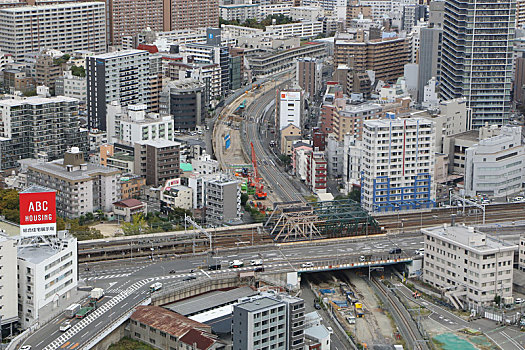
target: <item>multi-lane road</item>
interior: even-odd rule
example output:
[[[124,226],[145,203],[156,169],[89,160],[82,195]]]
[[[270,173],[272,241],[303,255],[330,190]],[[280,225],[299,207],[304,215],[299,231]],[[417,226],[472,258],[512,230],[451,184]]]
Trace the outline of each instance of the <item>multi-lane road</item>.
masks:
[[[248,266],[238,269],[228,269],[228,262],[235,259],[243,260],[247,265],[250,259],[261,258],[264,262],[265,273],[272,273],[288,271],[303,271],[301,264],[307,261],[319,266],[334,261],[334,256],[338,259],[358,262],[359,257],[364,254],[371,258],[386,258],[391,247],[401,247],[408,257],[418,248],[422,247],[421,236],[412,236],[399,237],[394,241],[381,237],[340,240],[334,244],[288,244],[262,249],[257,247],[242,249],[232,249],[220,251],[213,261],[223,264],[223,269],[216,271],[199,270],[207,265],[206,256],[190,256],[183,258],[152,261],[140,259],[112,262],[85,264],[79,266],[80,274],[79,278],[85,280],[86,284],[93,287],[100,287],[106,289],[106,295],[98,305],[98,309],[82,320],[73,320],[72,328],[64,333],[59,331],[60,324],[65,320],[65,316],[60,316],[43,326],[25,340],[23,344],[30,345],[35,349],[51,350],[56,349],[84,349],[91,339],[102,332],[114,321],[126,315],[136,305],[149,298],[149,287],[153,282],[160,281],[167,287],[182,283],[185,277],[193,276],[199,279],[215,278],[240,271],[254,269]],[[173,269],[177,272],[170,274]],[[89,271],[84,269],[89,266]]]
[[[246,148],[252,141],[257,158],[259,171],[272,190],[280,197],[282,201],[305,201],[304,197],[302,193],[302,189],[296,187],[293,182],[289,179],[284,170],[277,165],[275,154],[269,149],[269,145],[263,142],[263,134],[268,132],[266,120],[273,114],[274,108],[271,104],[275,97],[275,90],[282,88],[289,82],[285,81],[269,91],[262,94],[247,108],[245,123],[245,135],[244,139]]]

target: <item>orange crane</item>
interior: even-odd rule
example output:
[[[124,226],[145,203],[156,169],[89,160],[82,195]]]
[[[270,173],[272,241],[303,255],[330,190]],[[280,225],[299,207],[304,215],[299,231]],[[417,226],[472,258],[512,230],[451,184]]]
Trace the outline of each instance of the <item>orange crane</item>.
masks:
[[[259,176],[258,171],[257,165],[256,154],[254,148],[253,143],[251,143],[252,162],[253,168],[253,179],[255,183],[255,198],[260,200],[265,199],[266,199],[268,193],[264,192],[264,187],[262,183],[260,183],[261,179]]]

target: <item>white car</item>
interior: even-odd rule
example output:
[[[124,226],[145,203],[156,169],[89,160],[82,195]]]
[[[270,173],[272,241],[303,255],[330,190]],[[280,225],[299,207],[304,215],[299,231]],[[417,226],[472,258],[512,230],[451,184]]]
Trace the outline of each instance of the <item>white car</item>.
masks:
[[[525,200],[524,197],[520,196],[516,197],[512,200],[515,202],[523,202]]]
[[[68,321],[63,322],[60,326],[60,330],[61,332],[65,332],[71,328],[71,323]]]
[[[415,252],[415,255],[420,255],[424,256],[425,252],[425,249],[423,248],[419,248],[421,249],[417,249]]]
[[[303,263],[302,262],[301,267],[304,268],[314,267],[314,264],[311,262],[305,262],[307,263]]]
[[[31,345],[25,345],[21,347],[20,350],[30,350],[32,349]]]
[[[359,258],[359,262],[365,262],[366,261],[366,257],[363,255],[362,254]]]
[[[259,266],[263,264],[263,260],[261,259],[254,259],[250,261],[250,265],[253,266]]]
[[[525,301],[521,298],[516,298],[515,300],[515,304],[520,304],[524,302]]]
[[[333,330],[332,327],[328,326],[326,327],[329,333],[329,334],[333,334]]]

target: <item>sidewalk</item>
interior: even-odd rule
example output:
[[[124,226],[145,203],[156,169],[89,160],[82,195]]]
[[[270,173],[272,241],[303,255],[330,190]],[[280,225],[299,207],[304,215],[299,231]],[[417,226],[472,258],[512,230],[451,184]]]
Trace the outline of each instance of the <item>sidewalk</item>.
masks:
[[[67,293],[61,296],[56,300],[39,309],[39,324],[43,325],[49,322],[53,319],[59,315],[68,307],[73,303],[77,303],[88,296],[90,292],[78,290],[78,288],[85,287],[85,283],[81,280],[79,280],[78,286]]]

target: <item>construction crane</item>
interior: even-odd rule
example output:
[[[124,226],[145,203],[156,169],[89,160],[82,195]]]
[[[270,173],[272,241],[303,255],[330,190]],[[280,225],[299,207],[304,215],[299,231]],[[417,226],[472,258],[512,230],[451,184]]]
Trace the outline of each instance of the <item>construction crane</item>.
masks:
[[[256,155],[254,148],[253,143],[251,143],[251,153],[252,157],[253,173],[253,179],[255,187],[255,198],[260,200],[265,199],[266,199],[268,193],[264,192],[264,187],[262,183],[260,182],[261,178],[259,177],[257,164]]]

